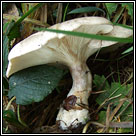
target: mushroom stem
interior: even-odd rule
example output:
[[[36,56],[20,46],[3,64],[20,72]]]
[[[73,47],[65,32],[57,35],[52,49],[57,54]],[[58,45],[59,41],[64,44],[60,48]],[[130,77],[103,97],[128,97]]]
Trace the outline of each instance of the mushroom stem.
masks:
[[[73,85],[70,91],[67,96],[67,97],[64,101],[59,111],[57,118],[58,121],[60,121],[60,125],[61,129],[65,130],[66,128],[67,130],[70,126],[74,128],[76,127],[80,124],[85,124],[86,122],[89,118],[89,111],[84,107],[88,106],[88,98],[92,89],[91,87],[92,85],[92,77],[90,72],[86,64],[84,63],[79,63],[71,66],[70,69],[72,75],[73,81]],[[86,106],[81,106],[84,105]]]
[[[85,63],[81,63],[83,64],[79,64],[71,66],[70,70],[72,75],[73,83],[73,85],[67,97],[71,95],[76,95],[74,96],[79,97],[81,96],[82,100],[83,98],[82,102],[85,102],[83,103],[88,104],[88,102],[85,96],[87,95],[88,98],[91,90],[92,78],[91,73],[88,67]]]

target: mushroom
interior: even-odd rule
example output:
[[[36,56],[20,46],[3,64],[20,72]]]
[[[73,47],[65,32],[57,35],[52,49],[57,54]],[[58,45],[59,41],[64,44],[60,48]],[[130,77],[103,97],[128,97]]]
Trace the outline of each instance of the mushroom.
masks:
[[[32,66],[44,64],[55,63],[59,63],[68,66],[72,75],[73,83],[72,87],[63,103],[60,107],[60,109],[56,120],[60,122],[60,126],[62,130],[68,129],[69,126],[76,127],[80,124],[85,124],[89,116],[89,112],[87,108],[85,108],[88,104],[88,97],[90,96],[92,88],[92,78],[90,70],[86,64],[86,59],[93,54],[98,50],[103,47],[109,46],[114,44],[118,42],[104,41],[80,37],[54,33],[45,31],[41,31],[34,34],[23,40],[13,47],[9,54],[8,58],[9,62],[6,75],[8,77],[14,73],[18,71]],[[88,33],[93,34],[110,35],[108,36],[122,37],[124,38],[132,35],[133,31],[119,26],[113,26],[110,21],[102,17],[82,17],[84,18],[79,18],[67,21],[50,27],[51,29],[55,29],[73,31]]]

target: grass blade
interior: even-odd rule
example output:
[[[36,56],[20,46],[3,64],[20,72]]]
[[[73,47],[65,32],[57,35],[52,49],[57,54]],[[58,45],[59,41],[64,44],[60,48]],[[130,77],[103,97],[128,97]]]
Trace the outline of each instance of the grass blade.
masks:
[[[91,12],[100,11],[104,13],[105,14],[104,10],[101,9],[96,7],[81,7],[83,8],[78,8],[73,10],[68,13],[69,14],[73,14],[82,13],[86,13]]]
[[[129,29],[133,30],[133,26],[124,25],[124,24],[113,23],[113,25],[119,26]]]
[[[68,35],[76,36],[80,37],[89,38],[101,40],[112,41],[116,41],[122,43],[132,43],[133,42],[133,38],[132,37],[130,38],[121,38],[108,36],[98,35],[85,33],[79,32],[75,32],[60,30],[51,29],[43,28],[34,28],[34,30],[41,31],[46,31],[58,33],[62,33]]]
[[[69,4],[69,2],[66,6],[63,17],[63,22],[64,22],[66,17]]]
[[[24,19],[38,8],[42,6],[43,4],[44,3],[40,3],[38,4],[32,8],[25,14],[19,19],[18,18],[17,22],[15,22],[8,35],[8,37],[10,41],[15,38],[20,37],[20,27],[19,26]]]
[[[38,4],[32,8],[25,14],[15,23],[15,25],[19,25],[24,19],[38,8],[42,6],[43,4],[44,3],[40,3]]]
[[[126,54],[131,52],[132,50],[133,52],[133,46],[131,46],[131,47],[124,51],[122,54]]]

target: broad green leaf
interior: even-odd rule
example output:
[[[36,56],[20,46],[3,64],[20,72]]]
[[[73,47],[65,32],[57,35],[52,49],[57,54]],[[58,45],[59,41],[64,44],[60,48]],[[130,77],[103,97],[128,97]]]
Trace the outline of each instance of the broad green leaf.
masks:
[[[108,103],[107,104],[111,102],[114,102],[120,99],[120,98],[124,98],[128,93],[131,85],[127,84],[129,85],[124,85],[123,87],[120,83],[114,82],[112,83],[111,84],[111,88],[109,89],[107,89],[107,91],[101,94],[97,97],[96,101],[99,105],[103,103],[106,99],[114,98],[114,99],[108,100]],[[115,102],[117,103],[113,103],[116,105],[120,102]],[[113,97],[117,97],[115,98]]]
[[[16,96],[16,103],[21,105],[25,105],[30,104],[34,102],[38,102],[42,101],[45,97],[51,93],[58,84],[63,75],[63,71],[62,70],[52,66],[45,65],[41,65],[39,66],[31,67],[20,71],[11,76],[9,80],[9,86],[10,90],[8,95],[9,95],[10,98],[14,96]]]
[[[83,8],[78,8],[73,10],[68,13],[69,14],[73,14],[82,13],[86,13],[91,12],[100,11],[104,13],[105,13],[104,10],[101,9],[96,7],[81,7]]]
[[[131,52],[132,50],[133,52],[133,46],[129,48],[122,53],[122,54],[126,54]]]
[[[110,86],[108,82],[104,76],[105,75],[100,76],[95,74],[94,77],[93,83],[95,84],[97,90],[101,89],[102,90],[111,88],[110,87]]]
[[[91,34],[80,32],[69,31],[59,30],[54,29],[40,28],[34,28],[34,30],[41,31],[46,31],[58,33],[62,33],[68,35],[76,36],[80,37],[89,38],[101,40],[111,41],[115,41],[123,43],[133,43],[133,37],[129,38],[122,38],[107,36],[101,35]]]
[[[97,88],[97,89],[101,87],[102,86],[102,90],[106,90],[107,91],[101,94],[97,97],[96,101],[99,105],[103,103],[105,100],[110,98],[116,96],[120,95],[121,96],[117,98],[123,98],[127,95],[129,91],[132,86],[131,84],[125,85],[122,86],[120,83],[114,82],[111,83],[111,87],[108,82],[107,80],[106,82],[106,78],[103,76],[94,75],[94,79],[93,82]],[[114,100],[110,100],[111,103],[111,101],[115,101],[118,99],[112,99]],[[103,85],[103,84],[104,82],[104,86],[101,85]]]
[[[116,11],[117,7],[118,4],[116,3],[105,3],[107,9],[110,16],[112,15],[112,13]]]
[[[114,106],[114,108],[120,104],[120,101],[118,101],[122,98],[127,98],[127,96],[129,92],[132,87],[132,84],[122,85],[120,83],[114,82],[111,83],[111,85],[110,87],[107,81],[107,85],[109,86],[104,86],[102,89],[106,90],[106,92],[102,93],[96,98],[96,102],[100,105],[104,103],[105,101],[105,104],[103,108],[106,110],[101,113],[99,113],[99,122],[103,123],[102,122],[102,119],[105,120],[107,107],[109,103],[113,103],[112,109]],[[131,101],[125,100],[127,101],[124,101],[122,105],[118,111],[116,115],[116,116],[120,115],[121,122],[122,121],[133,121],[133,117],[128,115],[133,115],[133,112]],[[102,85],[105,80],[105,78],[106,77],[102,76],[95,75],[94,78],[93,82],[97,87],[98,89],[99,87],[100,86]],[[127,106],[127,110],[126,108]]]

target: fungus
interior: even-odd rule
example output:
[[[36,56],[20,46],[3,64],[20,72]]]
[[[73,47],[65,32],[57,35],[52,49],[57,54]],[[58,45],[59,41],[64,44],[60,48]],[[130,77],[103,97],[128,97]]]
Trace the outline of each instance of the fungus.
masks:
[[[80,123],[85,124],[87,119],[89,119],[89,113],[88,109],[80,105],[88,105],[88,97],[90,96],[92,88],[92,78],[91,73],[86,63],[87,59],[98,50],[103,47],[106,47],[114,44],[118,42],[104,41],[80,37],[54,33],[45,31],[41,31],[34,34],[23,40],[13,47],[9,54],[8,58],[9,62],[6,75],[8,77],[14,73],[18,71],[32,66],[44,64],[54,63],[58,63],[66,65],[70,70],[72,76],[73,82],[72,87],[63,103],[60,107],[60,109],[56,119],[58,121],[60,121],[60,126],[63,130],[68,129],[68,127],[72,125],[73,128],[77,127]],[[110,21],[104,18],[100,17],[82,17],[84,18],[79,18],[67,21],[50,27],[52,29],[64,30],[81,32],[93,34],[98,34],[111,36],[120,37],[124,38],[132,35],[132,30],[128,29],[118,26],[113,26]]]

